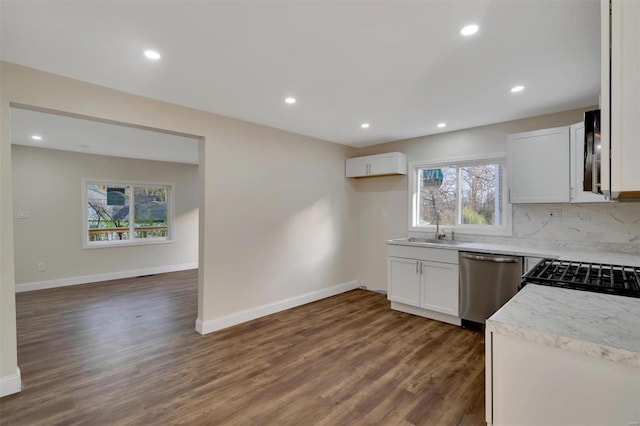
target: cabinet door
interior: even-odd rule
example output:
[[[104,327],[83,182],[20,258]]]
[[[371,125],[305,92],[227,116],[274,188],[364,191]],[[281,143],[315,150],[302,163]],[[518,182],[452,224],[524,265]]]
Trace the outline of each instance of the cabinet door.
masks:
[[[366,176],[367,174],[368,166],[367,157],[360,157],[356,158],[346,159],[346,177],[353,177]]]
[[[640,168],[637,163],[640,156],[640,145],[638,139],[640,132],[640,56],[640,2],[629,0],[612,0],[611,5],[611,20],[609,29],[609,2],[602,1],[602,85],[602,121],[601,125],[602,159],[602,178],[603,190],[610,190],[613,198],[622,197],[640,198]],[[609,42],[611,47],[609,59]]]
[[[509,203],[518,203],[570,202],[570,152],[569,127],[562,127],[509,135],[507,146],[508,155],[507,162],[507,169],[509,185]]]
[[[607,202],[606,198],[601,194],[596,194],[592,192],[583,190],[584,168],[584,123],[579,123],[571,126],[570,135],[571,142],[570,147],[571,169],[571,203]]]
[[[414,306],[419,306],[420,296],[419,261],[411,259],[388,257],[388,299],[392,301]]]
[[[394,153],[385,154],[377,155],[369,157],[369,175],[380,175],[398,173],[398,164],[397,155]]]
[[[430,262],[423,261],[421,264],[421,294],[420,307],[447,314],[457,316],[459,315],[459,286],[458,265],[444,263]]]

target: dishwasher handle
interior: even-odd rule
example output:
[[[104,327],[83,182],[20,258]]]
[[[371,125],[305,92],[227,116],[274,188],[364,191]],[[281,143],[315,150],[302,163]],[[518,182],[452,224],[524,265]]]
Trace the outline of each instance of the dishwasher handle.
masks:
[[[467,259],[483,261],[488,261],[498,263],[517,263],[520,259],[516,257],[501,257],[489,256],[479,255],[467,253],[460,253],[460,257]]]

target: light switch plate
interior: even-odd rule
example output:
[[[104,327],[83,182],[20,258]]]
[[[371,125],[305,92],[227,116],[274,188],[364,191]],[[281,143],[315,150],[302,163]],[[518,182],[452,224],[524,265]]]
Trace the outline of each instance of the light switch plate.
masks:
[[[14,218],[17,219],[28,219],[30,218],[30,214],[29,211],[25,210],[15,210],[14,214]]]

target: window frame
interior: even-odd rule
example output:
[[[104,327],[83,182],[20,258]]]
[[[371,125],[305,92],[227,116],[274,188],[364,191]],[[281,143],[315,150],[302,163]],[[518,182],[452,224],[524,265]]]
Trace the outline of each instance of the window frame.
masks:
[[[138,181],[107,179],[82,178],[82,185],[81,189],[82,193],[82,249],[88,249],[114,247],[149,245],[162,244],[167,244],[175,242],[174,216],[175,212],[175,184],[166,182]],[[90,184],[117,185],[127,185],[131,187],[131,200],[133,200],[135,187],[165,187],[168,189],[167,200],[167,236],[163,238],[162,237],[135,239],[135,207],[130,201],[130,207],[129,234],[131,238],[127,240],[103,241],[89,241],[88,210],[88,188]]]
[[[443,158],[435,160],[410,161],[409,165],[408,188],[408,231],[413,232],[435,232],[436,225],[418,225],[419,197],[419,184],[418,170],[425,168],[431,168],[451,166],[458,166],[458,176],[460,167],[488,164],[501,164],[503,168],[502,184],[503,216],[504,220],[502,225],[474,225],[466,224],[446,225],[440,227],[448,231],[452,230],[459,234],[501,236],[512,236],[513,232],[512,223],[512,206],[508,201],[507,152],[501,152],[460,157]],[[461,193],[458,179],[457,177],[456,194],[456,223],[460,217]]]

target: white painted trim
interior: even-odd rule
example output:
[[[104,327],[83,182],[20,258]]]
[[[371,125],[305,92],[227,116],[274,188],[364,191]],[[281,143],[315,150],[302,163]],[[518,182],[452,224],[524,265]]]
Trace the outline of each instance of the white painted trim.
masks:
[[[16,393],[21,392],[21,373],[19,367],[16,367],[16,372],[8,376],[0,377],[0,397],[2,397]]]
[[[206,334],[259,318],[265,316],[288,309],[309,303],[329,297],[358,288],[358,281],[354,280],[331,287],[318,290],[298,296],[244,310],[227,316],[206,321],[196,320],[196,331],[202,334]]]
[[[204,334],[203,331],[203,323],[201,319],[196,319],[195,324],[195,330],[200,334]]]
[[[17,292],[21,292],[44,289],[91,283],[127,278],[163,273],[174,272],[198,268],[198,263],[185,263],[187,264],[169,265],[142,269],[123,271],[119,271],[110,273],[80,276],[41,281],[26,283],[17,283],[15,286]]]

